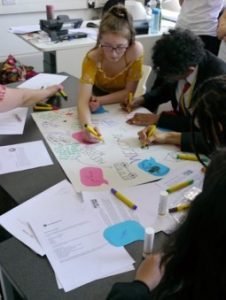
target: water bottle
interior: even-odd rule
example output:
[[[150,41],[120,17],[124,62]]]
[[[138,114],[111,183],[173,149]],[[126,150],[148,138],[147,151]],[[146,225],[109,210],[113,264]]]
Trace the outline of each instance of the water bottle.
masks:
[[[154,34],[159,32],[160,30],[160,22],[161,12],[159,8],[153,8],[152,11],[151,26],[151,33],[153,33]]]
[[[162,9],[161,11],[162,7],[162,0],[156,0],[156,9],[157,7],[160,11],[159,26],[159,31],[161,29],[161,25],[162,15]]]

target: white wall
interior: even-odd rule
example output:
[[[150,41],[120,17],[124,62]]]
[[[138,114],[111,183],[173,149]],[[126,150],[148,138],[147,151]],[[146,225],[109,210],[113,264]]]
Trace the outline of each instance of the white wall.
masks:
[[[166,9],[174,11],[179,11],[180,9],[179,0],[165,0],[165,2],[163,2],[163,8]],[[197,1],[199,0],[195,0]]]
[[[24,64],[34,66],[35,70],[39,72],[43,72],[42,54],[31,46],[27,44],[18,37],[13,34],[8,32],[8,28],[12,26],[17,26],[39,24],[39,19],[46,19],[46,15],[45,12],[29,12],[31,13],[5,14],[0,14],[0,61],[4,61],[10,53],[13,55]],[[101,11],[90,9],[76,9],[78,10],[59,11],[55,11],[55,16],[61,14],[65,14],[72,18],[81,17],[85,20],[88,20],[97,15]],[[179,0],[167,0],[163,7],[169,9],[174,10],[178,10],[178,4]],[[142,0],[136,0],[138,1],[145,2]],[[103,0],[98,0],[102,3]],[[2,7],[0,4],[0,8]]]
[[[19,26],[26,25],[39,24],[39,19],[46,19],[46,13],[36,12],[38,13],[14,14],[0,15],[0,42],[1,40],[0,49],[0,61],[4,61],[10,53],[18,59],[24,64],[33,65],[38,72],[43,71],[42,67],[42,55],[36,50],[31,46],[27,44],[18,37],[13,34],[8,32],[8,28],[12,26]],[[55,15],[64,14],[68,15],[71,18],[81,18],[88,20],[92,18],[96,14],[95,10],[89,9],[85,9],[83,10],[57,11],[56,10]]]

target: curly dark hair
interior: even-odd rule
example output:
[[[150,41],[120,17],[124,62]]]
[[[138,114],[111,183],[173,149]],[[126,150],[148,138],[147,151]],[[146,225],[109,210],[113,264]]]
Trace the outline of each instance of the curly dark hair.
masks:
[[[185,30],[178,28],[173,30],[169,30],[169,32],[164,34],[155,44],[153,48],[152,60],[153,62],[153,68],[158,71],[160,75],[165,77],[168,76],[181,75],[187,72],[189,67],[195,66],[199,64],[205,54],[204,45],[201,39],[189,30]]]

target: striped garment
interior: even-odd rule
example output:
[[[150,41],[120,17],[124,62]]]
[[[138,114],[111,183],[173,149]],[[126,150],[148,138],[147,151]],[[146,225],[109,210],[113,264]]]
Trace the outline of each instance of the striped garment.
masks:
[[[2,101],[4,99],[6,87],[5,86],[0,84],[0,101]]]

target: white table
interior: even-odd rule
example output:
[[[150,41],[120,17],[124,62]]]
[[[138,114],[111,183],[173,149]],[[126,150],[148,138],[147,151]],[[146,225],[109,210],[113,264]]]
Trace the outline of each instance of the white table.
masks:
[[[42,33],[36,33],[32,34],[17,35],[29,44],[40,51],[44,53],[44,71],[49,73],[48,66],[46,68],[46,58],[49,59],[51,64],[55,64],[55,68],[53,68],[53,72],[57,73],[62,72],[66,72],[78,78],[80,77],[81,67],[83,59],[87,52],[95,46],[96,42],[96,38],[93,36],[89,36],[85,38],[75,39],[69,41],[55,42],[43,40],[41,39]],[[136,39],[142,43],[144,47],[144,64],[151,65],[151,56],[152,48],[158,38],[159,39],[161,37],[162,33],[168,31],[169,28],[173,28],[176,24],[172,21],[162,20],[162,27],[160,32],[156,34],[152,34],[150,33],[142,35],[137,35]],[[88,21],[82,23],[81,32],[82,28],[86,28],[86,24]]]

